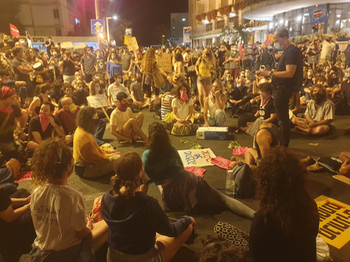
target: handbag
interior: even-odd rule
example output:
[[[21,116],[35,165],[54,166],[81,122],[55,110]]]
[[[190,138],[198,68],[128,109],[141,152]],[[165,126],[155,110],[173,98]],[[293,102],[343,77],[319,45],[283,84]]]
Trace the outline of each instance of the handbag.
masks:
[[[175,123],[171,131],[171,134],[174,135],[182,136],[186,136],[190,135],[191,131],[192,125],[191,123],[186,124],[180,123]]]
[[[163,122],[167,123],[171,123],[175,122],[175,119],[173,113],[174,112],[170,112],[166,114],[164,118]]]
[[[165,79],[165,78],[160,71],[161,70],[156,69],[153,75],[154,82],[154,86],[157,88],[160,88],[164,86],[166,82]]]

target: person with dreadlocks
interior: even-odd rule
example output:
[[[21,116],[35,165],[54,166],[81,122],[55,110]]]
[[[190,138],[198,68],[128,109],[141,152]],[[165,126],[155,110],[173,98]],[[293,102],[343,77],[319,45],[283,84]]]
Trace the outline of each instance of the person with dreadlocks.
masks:
[[[0,166],[4,162],[12,158],[17,158],[17,153],[14,140],[13,133],[15,129],[16,123],[20,128],[23,123],[19,119],[22,115],[21,110],[18,106],[14,104],[16,95],[14,90],[8,86],[2,86],[0,90],[0,150],[1,154],[0,161]]]

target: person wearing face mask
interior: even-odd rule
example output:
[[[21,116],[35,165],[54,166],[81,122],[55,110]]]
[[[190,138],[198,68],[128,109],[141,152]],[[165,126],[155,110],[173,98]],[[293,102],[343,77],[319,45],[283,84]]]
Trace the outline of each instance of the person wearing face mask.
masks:
[[[248,92],[248,88],[245,85],[245,79],[243,78],[237,78],[236,84],[236,88],[232,88],[234,89],[232,91],[228,93],[229,98],[228,101],[231,106],[231,113],[230,117],[233,118],[237,118],[241,114],[244,112],[247,112],[251,110],[250,103],[251,96]]]
[[[123,92],[119,92],[117,95],[118,102],[116,107],[113,111],[110,118],[111,122],[110,130],[112,135],[116,137],[118,141],[126,141],[130,143],[138,139],[139,137],[146,142],[149,141],[147,137],[141,129],[143,124],[144,116],[143,112],[139,112],[135,118],[132,111],[129,106],[129,102],[128,95]]]
[[[272,123],[276,124],[276,119],[277,117],[274,105],[273,103],[272,90],[271,84],[267,82],[263,83],[261,83],[258,87],[260,94],[260,105],[255,115],[256,118],[260,118],[265,120],[267,124],[268,123]]]
[[[216,80],[213,85],[213,87],[210,95],[205,99],[204,104],[204,109],[203,116],[204,114],[205,127],[213,126],[217,126],[221,127],[224,126],[226,114],[225,115],[226,97],[223,93],[223,88],[222,83],[218,80]]]
[[[68,97],[72,98],[73,102],[76,104],[78,104],[78,100],[74,92],[74,88],[71,84],[67,83],[65,83],[62,88],[64,94],[59,100],[57,104],[59,111],[62,107],[62,105],[61,100],[66,97]]]
[[[67,145],[73,141],[71,136],[65,136],[65,133],[62,127],[61,123],[56,116],[53,116],[54,110],[54,105],[47,101],[42,103],[40,110],[39,115],[32,118],[29,123],[28,134],[29,134],[28,141],[29,141],[27,147],[30,151],[34,152],[35,149],[47,139],[52,137],[53,132],[55,131],[59,137],[64,138]]]
[[[239,117],[238,122],[238,128],[243,131],[250,135],[254,138],[253,143],[253,148],[248,149],[245,154],[245,158],[244,162],[249,165],[253,172],[259,164],[261,160],[266,154],[270,153],[273,148],[277,146],[282,145],[282,138],[280,129],[272,123],[266,123],[266,121],[260,118],[256,119],[252,113],[244,113]],[[230,159],[234,161],[230,164],[230,168],[232,168],[238,164],[238,161],[243,161],[239,158],[234,156]]]
[[[79,63],[73,60],[72,59],[70,51],[65,51],[62,57],[62,59],[59,63],[59,66],[62,67],[63,73],[63,79],[64,83],[71,83],[75,78],[74,74],[75,72],[75,66],[79,64]]]
[[[218,52],[219,64],[221,71],[221,75],[223,75],[225,70],[225,66],[224,63],[226,59],[227,48],[226,47],[224,44],[221,44]]]
[[[77,98],[77,105],[81,106],[86,105],[87,105],[87,100],[86,98],[89,94],[85,91],[83,87],[83,83],[81,79],[77,79],[76,82],[75,88],[76,90],[75,95]]]
[[[311,96],[312,98],[307,105],[305,115],[305,119],[293,116],[291,120],[294,125],[296,126],[295,129],[301,131],[314,135],[324,135],[333,133],[335,131],[335,127],[331,124],[334,120],[335,110],[335,106],[333,102],[326,97],[326,90],[324,86],[316,84],[312,87],[311,92]]]
[[[279,61],[277,71],[259,70],[256,73],[261,76],[266,77],[270,77],[272,80],[272,87],[275,107],[278,121],[282,131],[283,141],[283,146],[288,147],[289,145],[291,129],[289,115],[289,101],[294,91],[299,92],[302,86],[303,78],[303,71],[302,56],[300,50],[289,42],[289,33],[287,29],[283,28],[277,30],[274,34],[275,49],[284,51]]]
[[[80,110],[80,106],[75,105],[71,97],[65,97],[61,100],[62,108],[56,112],[56,116],[60,121],[64,130],[66,135],[75,133],[76,128],[76,117]]]
[[[110,78],[110,82],[112,83],[116,80],[113,78],[114,74],[119,74],[122,78],[123,74],[122,66],[118,58],[117,53],[113,51],[112,51],[110,55],[110,58],[108,62],[107,63],[107,73],[108,73]]]
[[[141,84],[142,79],[141,77],[141,73],[137,73],[136,75],[136,79],[134,76],[133,80],[134,80],[130,87],[130,94],[133,101],[133,104],[137,106],[140,109],[147,107],[147,105],[145,105],[144,93],[143,92]]]
[[[231,45],[231,52],[230,57],[222,64],[230,63],[230,74],[235,78],[240,75],[239,74],[241,69],[240,63],[241,61],[241,54],[238,49],[238,46],[236,45]]]
[[[86,82],[89,83],[92,81],[92,75],[95,70],[96,59],[91,50],[89,47],[85,47],[84,50],[84,54],[81,58],[80,62],[81,66],[81,70],[83,77],[85,77]]]
[[[122,77],[120,74],[116,73],[113,76],[114,81],[108,88],[107,93],[108,97],[108,101],[111,107],[115,108],[117,104],[117,96],[119,92],[123,92],[127,94],[129,101],[130,102],[131,102],[130,99],[132,99],[130,95],[129,89],[122,84]]]

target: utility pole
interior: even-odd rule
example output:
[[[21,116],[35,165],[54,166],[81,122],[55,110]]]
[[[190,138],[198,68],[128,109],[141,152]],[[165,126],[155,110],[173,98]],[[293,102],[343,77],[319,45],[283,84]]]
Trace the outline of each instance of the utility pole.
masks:
[[[95,6],[95,13],[96,19],[99,19],[99,7],[98,0],[94,0]]]

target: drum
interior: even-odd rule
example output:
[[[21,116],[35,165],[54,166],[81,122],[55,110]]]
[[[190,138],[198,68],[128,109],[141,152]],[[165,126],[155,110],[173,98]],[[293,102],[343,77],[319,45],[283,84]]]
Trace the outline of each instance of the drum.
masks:
[[[36,62],[33,66],[33,69],[36,71],[40,71],[44,69],[43,63],[42,65],[39,61],[37,64]]]

